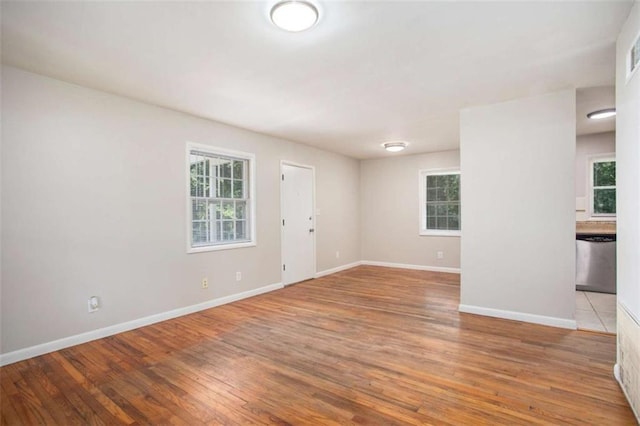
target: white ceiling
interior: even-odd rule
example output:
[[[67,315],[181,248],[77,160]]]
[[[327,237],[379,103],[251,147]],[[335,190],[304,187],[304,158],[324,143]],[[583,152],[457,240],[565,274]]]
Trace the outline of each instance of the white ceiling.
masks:
[[[458,111],[462,108],[568,88],[612,86],[614,82],[615,39],[633,1],[501,2],[320,2],[320,23],[305,33],[288,33],[274,27],[267,18],[271,2],[2,2],[2,63],[75,83],[360,158],[370,158],[387,155],[379,145],[386,140],[408,140],[407,154],[458,148]]]

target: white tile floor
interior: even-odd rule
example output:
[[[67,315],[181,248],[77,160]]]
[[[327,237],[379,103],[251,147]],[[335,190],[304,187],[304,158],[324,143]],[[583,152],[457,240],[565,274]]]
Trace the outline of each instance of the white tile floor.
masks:
[[[576,320],[578,329],[590,330],[603,332],[616,333],[616,295],[603,293],[576,291]]]

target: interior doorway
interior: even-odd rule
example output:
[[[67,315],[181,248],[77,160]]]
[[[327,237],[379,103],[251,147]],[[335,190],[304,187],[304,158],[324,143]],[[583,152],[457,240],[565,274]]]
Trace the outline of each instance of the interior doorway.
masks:
[[[615,203],[616,181],[615,163],[616,139],[616,125],[615,116],[596,120],[588,118],[592,113],[615,107],[615,86],[601,86],[576,89],[576,141],[575,166],[576,227],[575,231],[576,245],[576,300],[575,321],[578,329],[611,333],[616,333],[617,288],[616,281],[616,245],[617,235]]]

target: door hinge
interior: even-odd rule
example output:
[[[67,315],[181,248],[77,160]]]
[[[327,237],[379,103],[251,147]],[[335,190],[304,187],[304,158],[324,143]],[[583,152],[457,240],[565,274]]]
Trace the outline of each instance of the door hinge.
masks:
[[[283,271],[286,271],[286,266],[287,265],[283,264]]]
[[[285,177],[284,178],[284,174],[280,175],[282,176],[282,181],[284,181]]]
[[[282,221],[282,225],[285,226],[285,221],[284,218]]]

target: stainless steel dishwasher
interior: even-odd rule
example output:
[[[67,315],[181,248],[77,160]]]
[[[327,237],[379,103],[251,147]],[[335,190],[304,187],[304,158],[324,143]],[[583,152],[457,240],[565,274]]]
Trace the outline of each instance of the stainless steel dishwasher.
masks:
[[[591,291],[616,294],[616,234],[576,234],[576,290]]]

